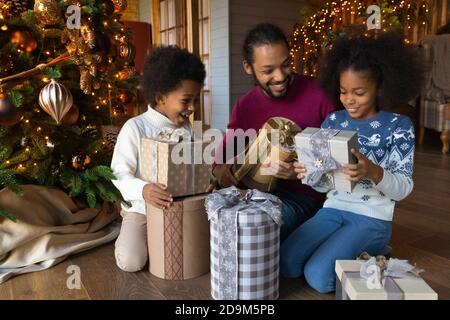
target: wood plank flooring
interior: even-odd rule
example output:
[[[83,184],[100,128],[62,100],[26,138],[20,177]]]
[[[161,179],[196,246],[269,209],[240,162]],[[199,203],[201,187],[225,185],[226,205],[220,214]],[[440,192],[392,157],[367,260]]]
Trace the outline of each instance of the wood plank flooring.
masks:
[[[0,285],[0,299],[189,299],[211,299],[210,294],[209,274],[196,279],[185,281],[167,281],[154,277],[146,270],[135,273],[125,273],[116,267],[113,252],[113,242],[101,247],[73,256],[56,266],[47,270],[18,276]],[[392,239],[393,257],[407,259],[426,271],[421,275],[438,294],[440,299],[450,300],[450,156],[440,154],[440,144],[417,148],[415,167],[415,187],[413,193],[405,200],[397,204],[394,220]],[[280,279],[280,299],[334,299],[334,294],[319,294],[310,288],[303,278],[294,280],[288,279]],[[80,266],[82,284],[80,289],[71,290],[66,287],[67,275],[66,270],[71,264]]]

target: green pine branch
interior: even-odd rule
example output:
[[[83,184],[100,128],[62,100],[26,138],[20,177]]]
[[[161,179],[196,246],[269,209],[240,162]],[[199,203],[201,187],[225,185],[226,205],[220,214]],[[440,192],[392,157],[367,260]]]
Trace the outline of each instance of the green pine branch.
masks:
[[[14,216],[6,210],[5,209],[0,207],[0,216],[3,216],[8,219],[14,221],[12,222],[16,222],[16,217]]]

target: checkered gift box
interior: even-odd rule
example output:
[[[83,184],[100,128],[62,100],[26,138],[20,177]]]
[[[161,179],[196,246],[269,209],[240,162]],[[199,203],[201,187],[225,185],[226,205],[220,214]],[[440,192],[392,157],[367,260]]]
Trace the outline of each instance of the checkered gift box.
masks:
[[[243,199],[241,192],[235,187],[230,187],[209,195],[206,200],[206,207],[210,221],[211,265],[211,294],[215,300],[260,299],[268,300],[278,298],[279,276],[279,239],[281,220],[281,202],[276,196],[256,190],[249,190]]]

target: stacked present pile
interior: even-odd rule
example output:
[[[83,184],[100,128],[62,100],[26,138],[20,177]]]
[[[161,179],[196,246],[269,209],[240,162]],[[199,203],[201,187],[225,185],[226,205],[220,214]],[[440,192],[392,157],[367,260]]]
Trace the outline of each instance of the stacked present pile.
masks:
[[[174,198],[173,204],[168,209],[160,209],[146,203],[147,219],[147,225],[150,273],[163,279],[180,280],[197,277],[209,271],[209,226],[204,203],[208,186],[210,182],[210,165],[203,162],[203,151],[209,142],[192,140],[190,133],[183,129],[163,129],[155,139],[143,138],[141,142],[142,164],[141,170],[145,181],[164,184]]]

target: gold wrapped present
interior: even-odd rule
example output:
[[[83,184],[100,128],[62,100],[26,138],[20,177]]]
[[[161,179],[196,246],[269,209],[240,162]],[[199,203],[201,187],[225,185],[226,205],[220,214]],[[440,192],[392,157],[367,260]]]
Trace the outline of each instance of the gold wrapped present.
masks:
[[[143,179],[150,182],[163,184],[167,186],[167,190],[175,197],[199,194],[206,192],[210,183],[211,164],[203,162],[203,150],[211,143],[207,141],[197,140],[191,141],[189,133],[184,132],[180,129],[162,130],[155,139],[141,138],[141,152],[142,156],[141,167],[141,171]]]
[[[291,120],[281,117],[275,117],[268,120],[261,128],[255,140],[248,144],[243,155],[238,155],[236,159],[244,158],[243,163],[235,165],[234,172],[235,179],[248,188],[254,188],[264,192],[272,191],[276,186],[276,178],[266,172],[267,164],[273,161],[280,161],[290,162],[294,160],[296,156],[294,139],[295,135],[301,132],[301,128]]]

